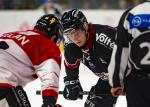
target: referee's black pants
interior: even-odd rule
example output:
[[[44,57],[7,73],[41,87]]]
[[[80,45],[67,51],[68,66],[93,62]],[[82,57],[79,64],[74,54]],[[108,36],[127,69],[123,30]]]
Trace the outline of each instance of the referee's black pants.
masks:
[[[127,102],[127,106],[130,107],[150,107],[150,75],[146,74],[141,74],[131,73],[127,78],[126,76],[125,83],[125,87]]]

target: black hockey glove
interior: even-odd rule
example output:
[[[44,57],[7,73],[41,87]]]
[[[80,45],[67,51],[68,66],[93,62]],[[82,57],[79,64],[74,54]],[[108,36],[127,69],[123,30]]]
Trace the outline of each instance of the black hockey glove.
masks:
[[[42,107],[63,107],[61,105],[57,104],[53,106],[45,104],[43,104]]]
[[[43,104],[42,107],[63,107],[61,105],[57,104],[53,106],[45,104]]]
[[[78,98],[81,99],[83,98],[83,95],[79,93],[82,93],[83,91],[82,87],[81,86],[80,82],[78,78],[76,79],[71,79],[66,77],[68,76],[64,77],[65,89],[64,87],[63,95],[65,99],[72,100],[77,100]]]
[[[63,107],[61,105],[57,104],[56,105],[56,101],[54,97],[50,96],[43,96],[43,102],[42,107]]]

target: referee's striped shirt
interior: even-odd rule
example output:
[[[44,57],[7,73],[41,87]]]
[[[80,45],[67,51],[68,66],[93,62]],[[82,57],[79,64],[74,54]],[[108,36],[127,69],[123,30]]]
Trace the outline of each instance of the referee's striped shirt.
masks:
[[[149,69],[150,72],[150,69],[150,26],[150,0],[147,0],[147,1],[139,5],[124,12],[120,20],[118,27],[116,43],[114,46],[113,52],[112,54],[111,61],[108,68],[109,74],[109,82],[112,87],[115,87],[123,85],[123,81],[125,76],[129,75],[133,70],[140,71]],[[146,35],[148,35],[149,33],[149,36]]]

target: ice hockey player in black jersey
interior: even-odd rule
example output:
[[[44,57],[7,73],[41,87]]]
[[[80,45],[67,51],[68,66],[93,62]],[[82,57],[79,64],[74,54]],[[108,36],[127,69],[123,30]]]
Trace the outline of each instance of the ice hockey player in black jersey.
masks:
[[[150,0],[147,0],[147,1],[139,5],[124,12],[121,18],[118,26],[117,37],[114,47],[110,65],[109,65],[108,69],[110,76],[109,80],[112,87],[111,91],[114,96],[116,96],[122,94],[123,89],[124,89],[126,96],[127,102],[127,106],[130,107],[150,107]]]
[[[84,107],[113,107],[113,106],[116,102],[116,97],[111,96],[110,90],[111,88],[108,81],[108,75],[107,68],[110,61],[113,45],[114,47],[114,42],[116,31],[116,29],[109,26],[96,24],[90,24],[88,23],[86,18],[80,10],[74,9],[71,10],[64,13],[61,19],[63,27],[64,35],[66,39],[64,56],[65,55],[65,62],[66,77],[64,77],[64,81],[65,85],[64,92],[63,94],[66,99],[71,100],[77,100],[78,98],[82,99],[83,96],[80,94],[83,90],[79,80],[79,68],[80,62],[81,62],[89,68],[93,73],[99,77],[99,79],[96,85],[92,87],[89,94]]]

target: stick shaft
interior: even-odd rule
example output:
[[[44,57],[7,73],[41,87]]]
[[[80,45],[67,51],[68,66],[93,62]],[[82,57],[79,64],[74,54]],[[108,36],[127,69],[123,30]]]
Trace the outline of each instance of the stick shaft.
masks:
[[[81,93],[80,94],[84,95],[88,95],[89,91],[84,91]],[[39,90],[37,90],[36,93],[36,95],[41,95],[41,91]],[[59,91],[59,94],[63,94],[63,91]]]
[[[79,94],[84,95],[88,95],[90,92],[91,94],[93,93],[88,91],[84,91]],[[101,93],[96,95],[100,95],[113,96],[111,94],[107,93]],[[37,90],[36,93],[36,95],[41,95],[41,91],[39,90]],[[63,94],[63,91],[59,91],[59,94]]]

